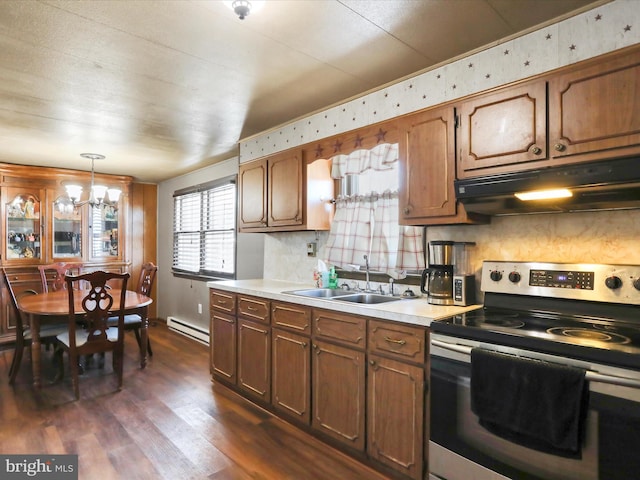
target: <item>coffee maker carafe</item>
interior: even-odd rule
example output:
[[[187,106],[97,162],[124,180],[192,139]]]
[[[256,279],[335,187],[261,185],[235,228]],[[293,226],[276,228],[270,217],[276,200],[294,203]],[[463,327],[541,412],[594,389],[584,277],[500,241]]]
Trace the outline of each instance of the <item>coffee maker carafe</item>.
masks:
[[[428,267],[422,272],[421,283],[421,291],[426,294],[428,303],[439,305],[453,305],[453,250],[454,242],[450,241],[430,241],[428,251]]]
[[[476,244],[471,242],[431,241],[429,245],[428,256],[428,268],[423,271],[421,281],[421,291],[427,295],[427,301],[432,304],[439,305],[469,305],[475,302],[475,278],[471,270],[469,258],[469,247]]]

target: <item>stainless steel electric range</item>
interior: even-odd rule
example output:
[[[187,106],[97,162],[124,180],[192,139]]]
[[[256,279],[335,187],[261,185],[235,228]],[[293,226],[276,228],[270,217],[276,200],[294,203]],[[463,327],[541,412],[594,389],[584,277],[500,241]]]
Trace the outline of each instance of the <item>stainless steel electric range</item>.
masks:
[[[450,480],[482,479],[629,479],[640,471],[640,381],[640,265],[563,264],[530,262],[487,261],[483,263],[481,288],[484,293],[484,308],[431,323],[431,427],[429,451],[429,466],[432,477]],[[579,448],[569,455],[541,450],[485,428],[472,407],[472,353],[479,350],[523,362],[565,367],[584,372],[584,395],[579,427]],[[544,380],[529,398],[519,399],[512,390],[504,392],[535,412],[537,399],[549,396]],[[545,426],[546,417],[530,422]]]

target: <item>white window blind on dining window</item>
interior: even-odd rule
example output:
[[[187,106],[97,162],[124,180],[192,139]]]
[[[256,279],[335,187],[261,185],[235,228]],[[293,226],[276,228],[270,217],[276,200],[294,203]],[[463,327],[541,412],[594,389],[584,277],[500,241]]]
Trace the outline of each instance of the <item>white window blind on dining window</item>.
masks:
[[[173,272],[208,277],[220,277],[231,278],[235,275],[236,215],[236,190],[235,177],[233,177],[183,190],[174,193],[174,239]]]

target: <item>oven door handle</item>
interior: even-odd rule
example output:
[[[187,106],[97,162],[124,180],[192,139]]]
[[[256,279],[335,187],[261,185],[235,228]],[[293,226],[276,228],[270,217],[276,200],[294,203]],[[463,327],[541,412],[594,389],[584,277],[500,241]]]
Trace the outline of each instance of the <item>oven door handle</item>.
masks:
[[[632,378],[609,375],[602,374],[591,370],[586,370],[585,379],[589,381],[636,388],[640,389],[640,381]],[[472,347],[444,342],[440,340],[431,339],[431,345],[452,351],[468,355],[470,356],[471,354]]]

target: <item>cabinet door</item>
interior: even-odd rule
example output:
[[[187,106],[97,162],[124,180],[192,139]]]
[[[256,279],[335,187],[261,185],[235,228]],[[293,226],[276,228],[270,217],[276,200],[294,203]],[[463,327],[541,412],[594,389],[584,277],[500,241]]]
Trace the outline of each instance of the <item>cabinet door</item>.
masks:
[[[269,402],[271,397],[271,378],[270,374],[271,368],[270,358],[271,354],[270,327],[243,319],[238,319],[238,387],[251,397],[264,402]]]
[[[8,263],[37,263],[39,259],[46,258],[44,250],[46,244],[42,241],[43,233],[45,190],[19,187],[9,187],[3,190],[3,206],[6,219],[4,241],[4,260]]]
[[[481,175],[534,168],[541,162],[547,159],[546,134],[546,115],[547,109],[546,84],[543,80],[525,85],[507,88],[496,93],[472,98],[456,107],[459,118],[458,143],[458,177],[463,178]]]
[[[311,387],[310,346],[309,338],[282,330],[274,328],[272,332],[272,404],[279,411],[308,425],[311,417],[310,398]]]
[[[595,160],[636,154],[640,153],[640,118],[638,102],[640,95],[640,50],[628,55],[605,62],[599,62],[591,66],[555,76],[549,81],[549,100],[550,104],[549,127],[550,150],[553,157],[565,159],[565,163]]]
[[[236,384],[236,319],[231,316],[213,311],[211,312],[210,341],[210,351],[211,373],[216,377],[232,384]]]
[[[312,376],[313,406],[312,427],[318,431],[355,449],[363,451],[365,443],[365,356],[363,352],[314,340],[312,358]]]
[[[268,225],[272,227],[302,225],[303,221],[302,196],[303,198],[302,160],[300,152],[286,152],[268,159]]]
[[[423,470],[424,434],[424,409],[425,405],[424,378],[424,368],[410,365],[371,354],[368,369],[367,453],[373,458],[401,472],[411,478],[421,479]]]
[[[265,159],[240,165],[239,170],[239,207],[238,216],[239,228],[263,228],[267,226],[267,162]]]
[[[403,119],[401,124],[400,161],[400,224],[416,224],[430,217],[450,216],[456,214],[456,203],[454,186],[455,172],[455,142],[454,113],[453,108],[448,107],[428,111]]]

